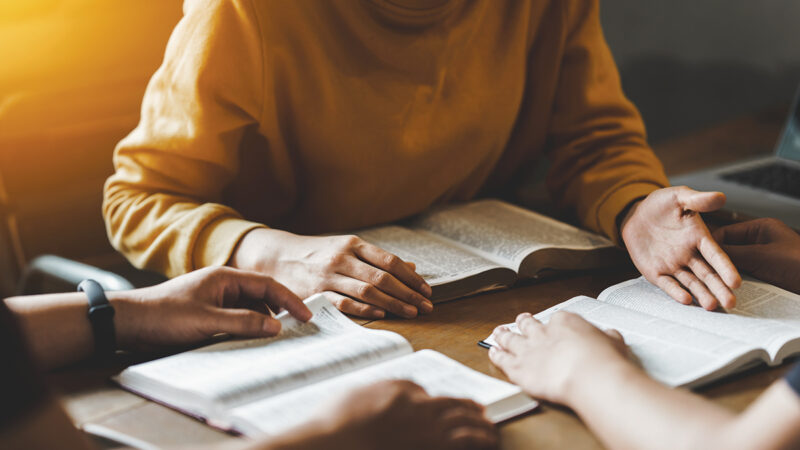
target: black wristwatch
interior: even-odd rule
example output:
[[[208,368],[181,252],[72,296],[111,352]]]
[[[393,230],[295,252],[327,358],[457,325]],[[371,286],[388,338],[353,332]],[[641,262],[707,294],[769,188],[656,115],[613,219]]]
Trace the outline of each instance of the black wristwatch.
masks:
[[[95,346],[95,355],[101,357],[105,357],[114,353],[116,349],[116,339],[114,323],[113,319],[115,310],[106,297],[102,286],[94,280],[90,279],[85,279],[78,286],[78,291],[87,293],[89,307],[87,316],[91,324],[94,336]]]

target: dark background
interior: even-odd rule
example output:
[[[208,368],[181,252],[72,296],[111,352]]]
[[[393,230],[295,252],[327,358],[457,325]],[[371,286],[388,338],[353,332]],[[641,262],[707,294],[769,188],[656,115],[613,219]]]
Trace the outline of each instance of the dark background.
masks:
[[[606,37],[618,63],[626,93],[642,111],[652,144],[723,121],[778,105],[788,105],[800,79],[800,0],[606,0],[601,2],[601,15]]]

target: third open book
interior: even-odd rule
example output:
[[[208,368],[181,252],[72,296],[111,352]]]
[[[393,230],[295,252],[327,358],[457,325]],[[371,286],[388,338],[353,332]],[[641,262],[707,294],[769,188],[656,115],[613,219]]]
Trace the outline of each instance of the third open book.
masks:
[[[707,311],[696,305],[682,305],[643,278],[637,278],[607,288],[595,299],[583,296],[573,298],[536,315],[537,319],[546,322],[557,311],[568,311],[578,314],[602,329],[618,329],[646,372],[659,381],[672,386],[698,386],[761,363],[777,366],[787,357],[800,352],[800,296],[759,281],[745,280],[740,288],[736,290],[737,307],[729,311]],[[495,344],[491,337],[483,343],[490,345]]]

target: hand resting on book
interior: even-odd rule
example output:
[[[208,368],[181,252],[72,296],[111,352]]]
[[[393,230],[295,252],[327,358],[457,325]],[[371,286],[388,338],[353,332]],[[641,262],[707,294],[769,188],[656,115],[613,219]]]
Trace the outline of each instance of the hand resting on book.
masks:
[[[430,286],[415,271],[413,266],[392,254],[355,236],[304,236],[273,229],[256,229],[246,234],[235,250],[229,265],[242,269],[253,270],[270,275],[303,298],[328,290],[335,294],[330,297],[338,309],[345,313],[368,318],[383,318],[388,311],[404,318],[414,318],[419,312],[426,313],[433,311],[433,304],[428,300],[432,292]]]
[[[116,316],[118,343],[121,347],[163,345],[181,345],[199,342],[216,334],[225,333],[241,337],[265,337],[278,335],[282,324],[268,313],[286,310],[294,317],[304,322],[311,318],[311,312],[300,298],[278,282],[260,273],[238,270],[226,267],[209,267],[186,274],[158,285],[130,292]]]
[[[744,412],[737,415],[685,390],[670,389],[655,381],[627,359],[628,350],[618,333],[611,331],[603,332],[578,315],[560,311],[552,315],[548,323],[543,324],[526,312],[518,316],[516,322],[519,334],[499,326],[491,336],[497,344],[490,349],[489,357],[509,378],[533,396],[561,403],[573,409],[608,448],[796,448],[800,442],[800,414],[798,390],[785,380],[777,380]],[[740,269],[800,294],[795,270],[800,260],[800,236],[780,222],[772,219],[761,219],[720,228],[713,234]],[[756,299],[754,305],[773,305],[782,317],[791,303],[780,306],[779,296],[765,291],[773,300],[766,302]],[[742,295],[742,307],[747,307],[747,295]],[[789,375],[798,373],[796,366]],[[688,311],[693,308],[675,307]]]
[[[578,315],[567,312],[556,312],[547,324],[542,324],[529,313],[522,313],[515,319],[519,334],[503,326],[496,328],[492,336],[497,343],[489,349],[489,357],[494,364],[504,371],[511,381],[536,398],[568,404],[575,393],[574,387],[581,387],[585,384],[591,385],[591,378],[599,372],[624,368],[637,369],[627,363],[630,353],[621,336],[616,330],[601,331]]]
[[[717,192],[698,192],[684,186],[661,189],[653,192],[641,202],[633,206],[621,223],[621,234],[632,260],[637,268],[646,279],[660,288],[680,303],[691,304],[693,296],[704,309],[712,310],[721,304],[725,308],[735,307],[735,297],[732,291],[741,284],[741,277],[730,259],[713,238],[699,214],[716,210],[722,207],[725,201],[724,194]]]
[[[277,335],[281,328],[281,323],[270,315],[268,310],[275,312],[285,310],[303,323],[311,318],[311,312],[297,296],[274,280],[259,273],[242,271],[225,267],[210,267],[180,276],[155,286],[127,291],[109,291],[105,294],[115,311],[113,318],[115,327],[117,348],[127,350],[152,349],[159,346],[177,346],[198,343],[220,332],[243,337],[264,337]],[[86,318],[88,305],[85,293],[49,294],[8,298],[4,302],[20,320],[27,340],[37,360],[43,367],[51,368],[75,362],[90,356],[93,350],[94,339],[90,323]]]

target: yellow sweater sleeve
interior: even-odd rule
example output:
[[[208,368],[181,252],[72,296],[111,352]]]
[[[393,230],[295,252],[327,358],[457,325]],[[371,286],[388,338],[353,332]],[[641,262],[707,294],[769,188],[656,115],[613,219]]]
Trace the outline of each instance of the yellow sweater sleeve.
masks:
[[[552,164],[546,183],[558,204],[574,206],[578,217],[585,227],[604,234],[619,243],[617,217],[631,202],[669,184],[661,164],[647,144],[643,122],[637,110],[624,96],[616,66],[601,29],[598,0],[562,2],[566,10],[564,31],[566,35],[553,111],[548,131],[548,155]]]
[[[225,264],[241,237],[260,224],[244,221],[236,211],[221,204],[222,191],[238,171],[239,160],[238,147],[245,129],[259,121],[262,98],[262,41],[249,4],[233,1],[186,2],[183,17],[170,38],[163,63],[149,83],[143,102],[140,122],[135,130],[117,145],[114,155],[115,173],[105,183],[103,210],[109,237],[115,248],[124,253],[135,266],[161,272],[171,277],[205,266]]]

